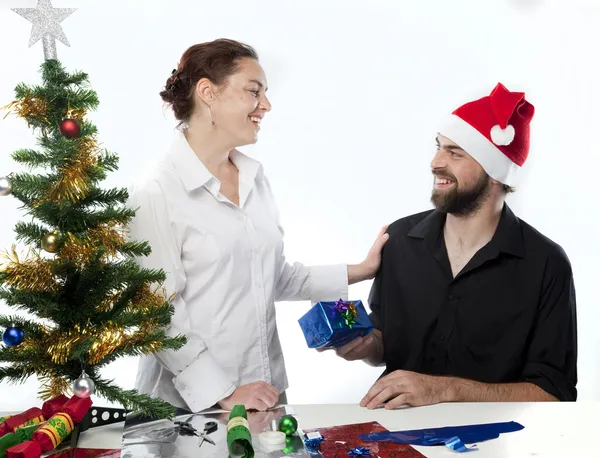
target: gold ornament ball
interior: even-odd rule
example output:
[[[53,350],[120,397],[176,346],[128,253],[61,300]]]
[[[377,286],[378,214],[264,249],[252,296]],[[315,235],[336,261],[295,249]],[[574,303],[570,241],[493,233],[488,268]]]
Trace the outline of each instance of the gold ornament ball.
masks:
[[[55,232],[47,234],[43,236],[41,243],[44,250],[50,253],[56,253],[58,250],[59,234]]]

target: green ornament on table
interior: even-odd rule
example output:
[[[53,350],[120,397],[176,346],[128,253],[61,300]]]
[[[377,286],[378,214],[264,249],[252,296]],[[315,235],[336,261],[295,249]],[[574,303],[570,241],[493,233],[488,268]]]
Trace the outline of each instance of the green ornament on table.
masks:
[[[285,454],[292,454],[300,450],[304,450],[304,444],[302,438],[297,435],[286,437],[286,447],[281,451]]]
[[[284,415],[280,420],[278,430],[285,433],[287,436],[291,436],[297,431],[298,425],[296,418],[291,415]]]

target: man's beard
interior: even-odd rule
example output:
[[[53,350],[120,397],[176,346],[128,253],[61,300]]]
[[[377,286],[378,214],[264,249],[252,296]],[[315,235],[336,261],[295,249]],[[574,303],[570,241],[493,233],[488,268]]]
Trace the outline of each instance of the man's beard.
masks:
[[[439,211],[461,217],[465,217],[477,212],[489,194],[490,186],[489,176],[484,172],[479,180],[473,185],[466,189],[459,189],[457,182],[455,177],[441,173],[433,174],[441,178],[447,178],[455,183],[454,187],[450,190],[445,191],[433,190],[431,198],[431,202]]]

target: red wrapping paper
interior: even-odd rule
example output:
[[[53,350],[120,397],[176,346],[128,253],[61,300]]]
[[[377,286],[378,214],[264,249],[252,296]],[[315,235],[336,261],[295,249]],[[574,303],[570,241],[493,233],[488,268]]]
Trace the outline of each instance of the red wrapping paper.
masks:
[[[31,441],[27,441],[15,446],[14,446],[7,450],[6,454],[7,458],[40,458],[42,451],[40,446],[38,443]]]
[[[75,395],[73,395],[64,405],[60,412],[68,414],[71,417],[75,424],[77,424],[81,422],[89,410],[93,403],[91,398],[80,398]]]
[[[359,439],[358,434],[367,434],[386,431],[388,430],[377,422],[371,422],[367,423],[355,424],[308,430],[304,430],[305,433],[317,431],[326,439],[320,443],[320,452],[324,458],[348,458],[348,453],[353,449],[357,447],[363,447],[369,450],[373,457],[387,458],[398,457],[409,457],[426,458],[422,454],[409,445],[393,443],[394,442],[364,442]]]
[[[63,406],[69,399],[66,395],[61,395],[45,402],[42,407],[42,412],[45,419],[51,418],[54,414],[58,413]]]
[[[0,437],[6,434],[13,432],[20,426],[21,426],[26,422],[42,416],[41,421],[43,421],[43,415],[42,410],[36,407],[33,407],[17,415],[11,417],[4,421],[0,426]]]

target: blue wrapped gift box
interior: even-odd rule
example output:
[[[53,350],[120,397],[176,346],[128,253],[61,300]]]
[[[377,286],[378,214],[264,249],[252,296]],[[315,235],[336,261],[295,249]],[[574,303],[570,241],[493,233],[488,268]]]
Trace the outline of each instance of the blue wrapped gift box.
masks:
[[[373,329],[371,321],[361,301],[340,301],[322,301],[317,303],[304,315],[298,320],[309,348],[338,348],[358,337],[368,335]]]

